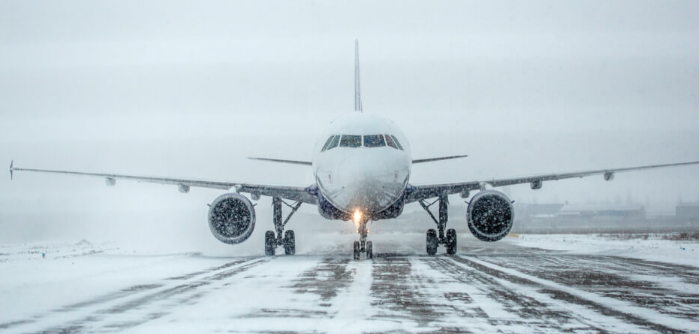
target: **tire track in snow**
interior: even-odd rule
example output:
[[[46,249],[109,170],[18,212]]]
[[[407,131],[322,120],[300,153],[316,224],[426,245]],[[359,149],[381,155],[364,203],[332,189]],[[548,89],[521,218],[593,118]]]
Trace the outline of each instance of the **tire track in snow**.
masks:
[[[327,302],[336,297],[340,289],[345,289],[353,282],[353,273],[346,269],[351,260],[348,258],[324,258],[313,268],[304,272],[296,279],[294,284],[289,287],[294,289],[296,293],[311,293],[319,295],[322,302]],[[330,306],[326,305],[321,304],[321,306]]]
[[[85,308],[91,307],[102,304],[106,304],[121,299],[127,298],[140,293],[151,290],[163,287],[165,284],[142,284],[132,286],[113,292],[108,293],[80,302],[67,305],[52,311],[59,313],[75,312]],[[237,259],[223,265],[214,267],[204,270],[165,279],[168,280],[186,280],[198,276],[225,269],[229,267],[253,260],[254,259]],[[37,316],[27,319],[0,324],[0,329],[7,329],[18,326],[37,322],[47,317],[48,316]]]
[[[636,306],[652,309],[657,312],[679,318],[691,320],[699,318],[699,294],[689,291],[699,291],[699,268],[608,256],[566,255],[562,254],[556,256],[539,254],[522,257],[510,257],[500,256],[476,257],[483,261],[519,271],[536,277],[607,297],[632,303]],[[663,280],[681,281],[681,289],[674,289],[663,284]],[[553,261],[553,257],[565,261],[565,266]]]
[[[85,302],[71,305],[77,308],[60,308],[60,320],[71,316],[66,312],[83,314],[87,311],[89,315],[70,321],[38,331],[28,331],[36,333],[78,333],[95,331],[99,327],[101,332],[121,331],[161,317],[168,314],[168,310],[180,305],[184,302],[192,303],[194,299],[199,298],[223,284],[224,279],[237,275],[251,268],[271,260],[270,258],[250,258],[246,259],[240,259],[206,270],[174,278],[167,278],[163,281],[188,280],[197,277],[198,278],[186,283],[176,283],[162,284],[149,289],[132,289],[133,293],[125,295],[117,293],[106,295],[117,297],[112,299],[106,298],[90,300]],[[142,312],[143,309],[156,303],[161,305],[152,312]],[[47,316],[40,316],[30,323],[22,323],[17,325],[30,324],[39,320],[46,320]],[[96,309],[92,307],[101,304],[117,304]],[[139,297],[119,303],[119,300],[127,299],[133,295]],[[206,291],[197,291],[200,287],[212,287]],[[116,318],[123,318],[124,320],[111,321]],[[129,312],[136,311],[135,317]],[[151,293],[142,294],[146,291]],[[187,296],[188,292],[193,294]],[[93,309],[83,310],[91,307]]]
[[[302,272],[293,280],[291,285],[285,286],[283,288],[292,290],[294,294],[309,294],[316,295],[318,299],[315,307],[309,307],[309,305],[304,305],[304,309],[295,308],[288,305],[281,307],[266,307],[255,309],[242,317],[247,318],[332,318],[336,309],[333,305],[335,299],[343,290],[347,290],[353,281],[354,272],[347,269],[350,259],[343,257],[325,257],[311,268]]]
[[[621,324],[633,324],[641,328],[666,333],[681,333],[692,329],[684,326],[671,327],[665,324],[679,325],[670,318],[654,312],[645,312],[650,310],[638,308],[623,302],[616,302],[610,298],[597,296],[591,293],[564,286],[554,282],[542,279],[480,260],[473,258],[456,257],[452,260],[491,277],[514,283],[523,287],[535,288],[537,292],[545,294],[554,299],[570,304],[574,304],[596,312],[599,317],[611,317],[621,320]],[[615,328],[604,328],[605,331],[615,331]]]
[[[404,256],[392,256],[384,254],[377,254],[373,261],[371,295],[373,299],[371,305],[375,310],[374,318],[398,321],[416,321],[418,327],[423,327],[433,322],[438,322],[445,314],[432,307],[430,298],[422,293],[419,288],[418,278],[413,275],[411,268],[412,264],[409,258]]]
[[[603,329],[590,322],[580,320],[570,315],[568,311],[554,306],[522,293],[522,291],[504,285],[490,276],[474,270],[468,270],[456,264],[447,257],[423,259],[422,261],[435,270],[443,273],[451,279],[440,283],[445,285],[455,281],[460,284],[453,287],[458,291],[445,293],[445,298],[449,299],[451,295],[458,295],[465,293],[465,295],[451,305],[464,314],[486,322],[480,325],[479,331],[490,331],[521,332],[524,327],[529,331],[578,332],[604,332]],[[514,283],[523,283],[516,279]]]

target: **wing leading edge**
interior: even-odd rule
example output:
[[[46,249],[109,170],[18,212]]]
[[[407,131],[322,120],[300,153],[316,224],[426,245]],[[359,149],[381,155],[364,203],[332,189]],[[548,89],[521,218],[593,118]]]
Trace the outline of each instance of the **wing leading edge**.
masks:
[[[233,190],[240,193],[248,193],[254,196],[272,196],[300,202],[308,204],[317,204],[317,199],[302,187],[259,185],[243,183],[199,180],[190,179],[127,175],[117,174],[97,173],[93,173],[73,171],[51,170],[15,167],[12,161],[10,168],[11,175],[18,171],[25,172],[32,172],[97,177],[104,178],[108,185],[113,185],[119,179],[161,184],[174,185],[178,185],[180,192],[188,192],[190,187],[195,187],[228,190]]]
[[[468,155],[457,155],[453,156],[449,156],[432,158],[424,159],[416,159],[412,160],[413,165],[414,164],[430,162],[438,161],[455,159],[464,158],[468,157]]]
[[[311,166],[313,162],[307,161],[291,160],[268,158],[254,157],[250,157],[247,159],[254,160],[271,162],[291,164],[304,165]],[[469,155],[457,155],[453,156],[448,156],[431,158],[423,159],[416,159],[412,160],[413,165],[414,164],[432,162],[446,160],[465,158]]]
[[[278,159],[268,158],[254,157],[250,157],[247,159],[253,160],[282,163],[291,164],[304,165],[311,166],[312,162],[308,161],[290,160]]]
[[[576,178],[580,178],[595,175],[603,175],[605,180],[612,180],[615,173],[631,171],[636,171],[669,167],[675,167],[699,164],[699,161],[687,162],[667,164],[651,165],[633,167],[573,172],[553,174],[546,174],[522,177],[476,181],[442,184],[414,186],[412,190],[406,199],[408,203],[418,201],[422,199],[437,197],[443,195],[455,194],[475,190],[483,189],[487,186],[496,187],[530,183],[533,189],[538,189],[544,181],[549,181]]]

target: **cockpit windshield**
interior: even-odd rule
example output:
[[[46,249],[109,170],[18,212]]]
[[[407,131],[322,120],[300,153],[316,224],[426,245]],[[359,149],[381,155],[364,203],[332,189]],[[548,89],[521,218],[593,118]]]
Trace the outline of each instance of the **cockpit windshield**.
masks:
[[[379,147],[386,146],[385,140],[383,135],[364,135],[363,138],[364,147]]]
[[[336,136],[330,136],[325,143],[321,150],[321,152],[325,151],[327,149],[334,138]]]
[[[398,149],[398,147],[391,137],[390,135],[385,135],[386,140],[387,144],[387,146],[391,147],[395,149]]]
[[[332,142],[331,140],[328,146],[327,149],[328,150],[332,149],[338,146],[340,139],[341,136],[339,135],[335,135],[337,136],[332,137]]]
[[[360,147],[362,144],[362,136],[360,135],[342,135],[342,137],[340,141],[340,147]]]
[[[338,147],[347,147],[351,148],[364,147],[371,148],[388,146],[395,149],[404,150],[395,136],[386,134],[378,134],[376,135],[333,135],[328,138],[322,148],[321,152]]]
[[[398,140],[394,135],[390,135],[390,136],[393,140],[397,146],[399,148],[397,149],[403,150],[403,148],[399,141]],[[389,137],[389,135],[385,136],[388,137]]]

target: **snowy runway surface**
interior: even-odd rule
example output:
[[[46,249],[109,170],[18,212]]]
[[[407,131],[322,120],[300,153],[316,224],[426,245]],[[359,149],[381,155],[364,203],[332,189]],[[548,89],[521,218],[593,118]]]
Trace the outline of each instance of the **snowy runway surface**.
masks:
[[[463,237],[457,257],[442,255],[431,257],[424,255],[424,235],[397,234],[374,238],[377,259],[353,261],[349,250],[353,236],[335,236],[338,245],[310,248],[296,256],[213,257],[198,253],[148,254],[129,252],[111,245],[70,244],[54,245],[44,260],[40,254],[45,250],[33,245],[5,245],[0,248],[0,307],[0,333],[89,333],[93,332],[166,333],[308,333],[413,332],[464,333],[494,332],[511,333],[566,332],[598,333],[699,332],[699,266],[608,255],[610,248],[603,254],[534,248],[515,239],[489,244]]]

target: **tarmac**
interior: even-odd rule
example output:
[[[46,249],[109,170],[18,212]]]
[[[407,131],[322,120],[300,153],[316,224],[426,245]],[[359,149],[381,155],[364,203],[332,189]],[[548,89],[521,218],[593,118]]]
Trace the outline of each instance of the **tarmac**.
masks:
[[[147,273],[139,266],[114,269],[135,283],[124,287],[104,285],[99,287],[99,293],[59,300],[60,307],[37,311],[34,315],[0,323],[1,333],[109,333],[113,332],[144,333],[193,333],[212,332],[235,333],[497,333],[672,333],[699,332],[699,268],[687,266],[605,255],[585,255],[517,246],[510,243],[471,244],[462,241],[457,255],[448,257],[440,246],[440,256],[421,255],[421,237],[401,238],[384,238],[382,243],[375,243],[375,259],[352,261],[348,245],[326,246],[295,256],[210,257],[200,254],[181,254],[179,259],[151,265]],[[185,260],[199,265],[173,269],[173,264]],[[98,252],[91,257],[109,256]]]

